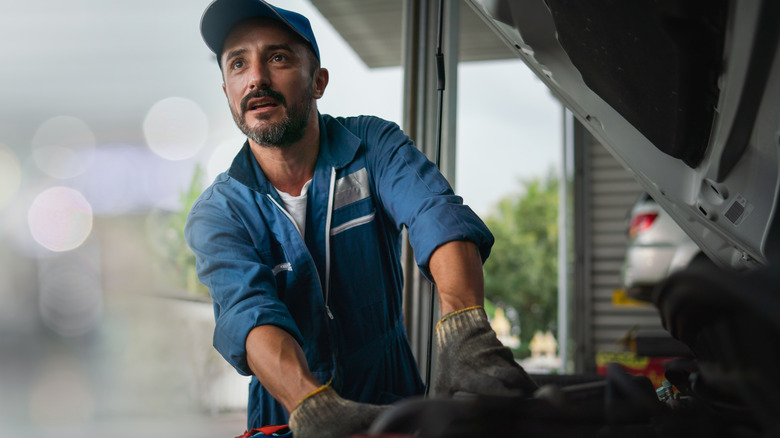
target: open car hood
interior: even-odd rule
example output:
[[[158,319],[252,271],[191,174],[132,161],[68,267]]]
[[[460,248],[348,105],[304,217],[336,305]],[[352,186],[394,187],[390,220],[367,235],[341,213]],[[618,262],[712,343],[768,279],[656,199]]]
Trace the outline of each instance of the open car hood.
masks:
[[[576,117],[636,178],[715,263],[742,270],[768,264],[779,243],[771,237],[777,203],[780,136],[780,62],[778,40],[780,33],[780,2],[773,0],[704,0],[700,1],[650,0],[468,0],[471,6],[486,20]]]

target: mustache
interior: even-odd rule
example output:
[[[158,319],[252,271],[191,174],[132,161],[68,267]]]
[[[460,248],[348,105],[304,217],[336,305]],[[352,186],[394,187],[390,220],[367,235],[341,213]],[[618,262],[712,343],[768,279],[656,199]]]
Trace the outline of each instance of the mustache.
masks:
[[[245,96],[240,103],[240,107],[243,114],[248,110],[248,101],[255,98],[270,97],[280,103],[281,105],[286,106],[286,100],[282,94],[273,90],[269,89],[262,89],[251,93]]]

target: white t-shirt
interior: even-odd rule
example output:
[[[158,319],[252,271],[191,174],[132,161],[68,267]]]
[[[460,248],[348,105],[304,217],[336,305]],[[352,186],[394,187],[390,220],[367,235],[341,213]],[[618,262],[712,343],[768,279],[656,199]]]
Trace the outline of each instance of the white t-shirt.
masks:
[[[308,190],[311,180],[309,180],[303,185],[300,196],[293,196],[276,188],[284,207],[293,219],[302,237],[306,236],[305,235],[306,215]]]

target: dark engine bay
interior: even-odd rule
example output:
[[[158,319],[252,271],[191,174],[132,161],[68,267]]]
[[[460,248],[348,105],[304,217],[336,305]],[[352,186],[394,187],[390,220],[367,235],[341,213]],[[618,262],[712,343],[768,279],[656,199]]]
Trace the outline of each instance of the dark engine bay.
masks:
[[[665,377],[669,384],[656,389],[647,377],[630,375],[618,364],[610,364],[606,377],[560,375],[534,376],[541,388],[529,399],[511,399],[464,397],[448,400],[424,399],[404,402],[378,419],[371,432],[372,436],[409,435],[428,437],[548,437],[552,436],[680,438],[685,437],[780,437],[780,375],[776,372],[780,358],[780,301],[777,294],[780,283],[780,276],[776,270],[765,269],[747,273],[737,273],[723,270],[710,263],[699,263],[672,276],[655,290],[654,298],[665,327],[673,336],[690,347],[694,357],[683,357],[665,362]]]

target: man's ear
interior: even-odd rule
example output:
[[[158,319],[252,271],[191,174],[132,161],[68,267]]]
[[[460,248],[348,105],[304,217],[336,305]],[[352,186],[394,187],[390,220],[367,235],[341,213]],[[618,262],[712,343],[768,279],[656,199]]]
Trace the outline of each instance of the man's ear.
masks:
[[[329,71],[325,68],[318,68],[315,72],[315,76],[313,82],[313,98],[318,99],[322,97],[327,86],[329,81]]]
[[[226,85],[223,80],[222,86],[223,92],[227,98]]]

